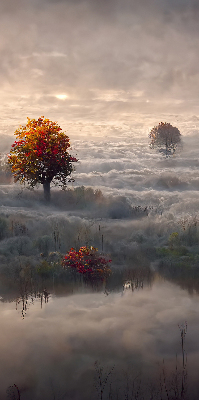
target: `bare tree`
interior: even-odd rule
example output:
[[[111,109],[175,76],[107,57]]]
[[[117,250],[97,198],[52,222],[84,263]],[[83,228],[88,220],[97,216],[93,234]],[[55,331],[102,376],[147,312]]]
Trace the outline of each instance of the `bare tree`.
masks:
[[[161,122],[158,126],[153,127],[149,134],[150,142],[150,147],[153,148],[158,148],[159,150],[160,151],[165,153],[166,157],[175,153],[177,147],[181,145],[181,134],[178,128],[174,127],[169,123],[164,122],[166,123]]]

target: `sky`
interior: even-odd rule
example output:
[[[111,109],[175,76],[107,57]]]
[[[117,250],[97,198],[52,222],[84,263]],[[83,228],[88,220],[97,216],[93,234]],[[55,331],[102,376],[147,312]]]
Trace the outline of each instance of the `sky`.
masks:
[[[0,79],[0,133],[12,134],[19,124],[26,122],[26,116],[34,118],[44,115],[48,118],[57,120],[64,128],[71,124],[78,135],[80,123],[86,126],[103,122],[110,124],[129,122],[145,121],[145,130],[161,121],[166,114],[197,116],[199,112],[198,97],[199,92],[198,49],[199,36],[198,32],[199,2],[195,0],[149,0],[17,0],[0,0],[0,52],[1,56]],[[174,122],[172,118],[167,122]]]

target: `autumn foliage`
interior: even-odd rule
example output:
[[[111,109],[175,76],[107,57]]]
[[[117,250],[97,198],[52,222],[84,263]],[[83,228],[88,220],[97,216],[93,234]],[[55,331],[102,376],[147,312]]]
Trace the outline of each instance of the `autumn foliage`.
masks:
[[[63,268],[72,270],[76,271],[81,274],[86,278],[93,280],[96,279],[105,280],[109,276],[111,272],[109,263],[110,264],[111,260],[99,254],[97,249],[91,246],[92,247],[83,246],[77,251],[72,247],[63,258],[62,263]]]
[[[65,187],[68,181],[67,177],[72,174],[73,168],[72,162],[77,162],[76,158],[71,156],[68,152],[70,146],[69,137],[65,134],[57,123],[46,119],[42,116],[37,120],[27,118],[28,120],[27,124],[16,130],[15,133],[17,139],[12,146],[10,153],[8,156],[8,162],[11,166],[11,170],[14,175],[14,180],[22,183],[26,181],[33,187],[39,183],[43,184],[46,199],[50,193],[50,182],[58,182],[60,185]]]

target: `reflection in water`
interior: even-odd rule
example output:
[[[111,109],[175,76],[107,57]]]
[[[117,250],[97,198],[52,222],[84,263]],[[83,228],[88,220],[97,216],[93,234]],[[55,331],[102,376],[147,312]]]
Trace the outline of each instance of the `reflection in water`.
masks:
[[[36,301],[40,300],[41,306],[42,309],[43,300],[47,304],[50,296],[60,296],[73,294],[79,292],[86,292],[90,291],[99,292],[103,292],[107,295],[114,291],[122,292],[130,287],[132,291],[138,289],[143,289],[144,285],[150,286],[154,279],[154,274],[149,267],[129,269],[114,269],[111,275],[105,281],[97,280],[84,280],[81,275],[74,271],[64,270],[57,276],[53,273],[49,276],[40,276],[37,274],[33,274],[28,265],[24,268],[19,270],[11,286],[10,284],[10,280],[4,278],[3,283],[6,294],[2,297],[0,297],[0,301],[4,302],[7,301],[16,301],[16,310],[19,310],[19,304],[22,308],[21,312],[22,318],[24,318],[30,306],[34,304]]]
[[[139,279],[134,279],[136,280],[125,281],[123,285],[123,290],[131,289],[133,291],[137,289],[143,289],[143,286],[144,284],[142,280],[140,282]]]
[[[122,276],[121,271],[116,271],[105,286],[92,286],[68,279],[54,282],[54,293],[52,279],[35,283],[32,278],[32,292],[27,291],[31,286],[20,284],[20,290],[17,299],[17,307],[22,306],[22,317],[27,316],[22,322],[12,303],[0,302],[1,316],[0,347],[2,361],[0,365],[0,398],[5,398],[6,389],[11,385],[16,399],[17,395],[14,384],[18,386],[21,400],[34,400],[63,399],[79,400],[110,399],[127,400],[170,399],[196,400],[199,388],[197,375],[199,350],[198,338],[199,320],[199,299],[196,295],[192,296],[178,287],[161,279],[146,270],[136,275],[136,271],[126,271]],[[186,351],[188,355],[188,364],[186,363],[185,346],[185,334],[186,336]],[[182,320],[188,320],[188,334],[186,325],[182,324]],[[46,307],[40,308],[46,301]],[[52,300],[47,304],[49,296]],[[178,356],[175,361],[176,352]]]
[[[15,383],[13,386],[9,386],[6,392],[7,398],[9,400],[9,399],[12,400],[20,400],[21,398],[20,391],[17,385]]]
[[[31,293],[27,292],[22,294],[21,296],[16,299],[16,310],[18,310],[19,303],[21,306],[22,304],[22,308],[21,313],[23,320],[25,316],[30,305],[33,304],[34,304],[35,300],[40,300],[41,307],[42,309],[43,299],[45,303],[48,303],[50,292],[49,294],[45,288],[41,293],[39,292],[38,294],[37,292]]]
[[[185,338],[187,331],[187,322],[183,323],[185,324],[179,325],[178,324],[180,331],[181,335],[181,339],[182,357],[182,382],[181,391],[182,395],[184,393],[186,389],[187,373],[187,354],[186,356],[184,345],[185,347]]]
[[[176,265],[170,261],[171,262],[165,261],[161,261],[159,264],[158,269],[159,273],[163,276],[168,280],[177,284],[183,289],[184,289],[188,290],[190,294],[194,294],[195,292],[199,294],[199,268],[196,268],[194,264],[190,260],[188,265],[186,264],[180,263]]]

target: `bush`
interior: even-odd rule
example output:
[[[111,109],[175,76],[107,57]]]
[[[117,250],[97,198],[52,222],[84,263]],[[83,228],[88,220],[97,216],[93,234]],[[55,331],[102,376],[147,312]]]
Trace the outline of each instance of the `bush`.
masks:
[[[72,247],[69,252],[65,255],[62,261],[62,267],[68,269],[73,270],[83,275],[84,279],[94,280],[98,279],[103,281],[109,276],[111,272],[109,264],[110,264],[111,260],[99,254],[97,249],[93,247],[89,247],[83,246],[77,251]]]

